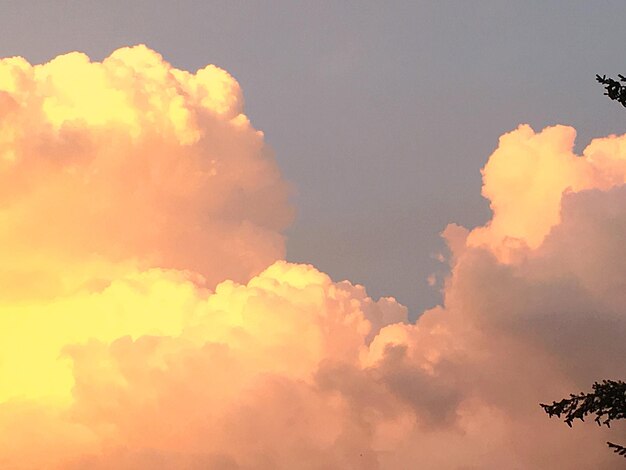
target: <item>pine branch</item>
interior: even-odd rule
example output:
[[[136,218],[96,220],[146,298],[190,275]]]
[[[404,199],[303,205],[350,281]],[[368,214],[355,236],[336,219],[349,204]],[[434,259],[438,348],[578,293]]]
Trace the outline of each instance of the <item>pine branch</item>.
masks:
[[[589,393],[571,394],[569,398],[550,404],[539,404],[549,416],[563,417],[565,423],[571,427],[576,419],[583,421],[586,416],[595,414],[594,421],[599,425],[605,425],[609,428],[612,421],[626,418],[626,383],[622,381],[604,380],[600,383],[593,383],[593,392]],[[619,455],[626,457],[626,447],[612,443],[607,443],[610,448]],[[626,81],[626,79],[620,75],[621,80]]]
[[[626,457],[626,447],[616,444],[609,442],[607,442],[608,447],[612,449],[613,449],[613,451],[619,455]]]
[[[603,84],[606,91],[607,92],[603,93],[611,99],[620,102],[626,108],[626,86],[619,82],[626,82],[626,77],[618,73],[619,81],[615,80],[609,77],[596,75],[596,79],[599,83]]]

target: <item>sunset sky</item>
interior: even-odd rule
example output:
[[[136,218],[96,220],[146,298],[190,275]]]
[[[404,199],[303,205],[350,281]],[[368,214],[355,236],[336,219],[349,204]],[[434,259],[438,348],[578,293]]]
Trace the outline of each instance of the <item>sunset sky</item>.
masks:
[[[590,387],[594,380],[626,378],[626,109],[604,97],[594,75],[626,73],[624,58],[626,3],[615,1],[236,2],[0,1],[0,468],[5,469],[503,469],[616,469],[621,461],[605,448],[605,440],[626,441],[626,427],[568,426],[546,416],[538,405]]]

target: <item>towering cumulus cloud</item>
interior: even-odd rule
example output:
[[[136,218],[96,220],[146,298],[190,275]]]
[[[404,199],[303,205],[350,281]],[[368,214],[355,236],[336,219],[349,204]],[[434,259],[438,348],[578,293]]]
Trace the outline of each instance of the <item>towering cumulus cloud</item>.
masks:
[[[211,286],[226,278],[244,281],[284,253],[281,231],[288,223],[292,213],[286,201],[288,190],[260,133],[252,128],[242,110],[243,100],[237,82],[223,70],[211,65],[193,74],[173,68],[156,53],[144,47],[119,49],[101,63],[92,63],[85,54],[73,53],[61,56],[44,65],[32,66],[19,57],[0,61],[0,202],[1,206],[0,257],[3,261],[2,282],[14,281],[13,291],[25,287],[32,296],[34,283],[41,296],[79,287],[86,274],[110,275],[110,264],[186,269],[202,272]],[[23,283],[22,277],[38,282]]]
[[[443,304],[408,324],[406,309],[391,298],[371,299],[362,286],[334,281],[311,266],[286,263],[281,232],[290,222],[289,192],[260,133],[243,114],[240,86],[227,72],[211,65],[193,74],[173,68],[151,49],[140,46],[118,50],[99,64],[76,52],[33,67],[21,57],[0,60],[0,468],[7,469],[437,469],[616,469],[616,458],[603,447],[607,430],[582,426],[571,430],[545,416],[537,404],[589,386],[594,379],[626,376],[626,247],[626,136],[594,140],[580,157],[572,153],[574,130],[562,126],[536,133],[526,125],[504,136],[484,169],[484,195],[492,201],[493,219],[473,231],[451,224],[443,233],[450,246],[450,274],[445,283]],[[609,434],[618,442],[621,428]]]

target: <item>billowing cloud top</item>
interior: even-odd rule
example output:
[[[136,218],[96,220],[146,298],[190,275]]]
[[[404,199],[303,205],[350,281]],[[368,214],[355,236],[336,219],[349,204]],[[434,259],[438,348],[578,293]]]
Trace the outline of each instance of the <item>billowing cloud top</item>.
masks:
[[[537,404],[589,386],[594,379],[625,377],[626,338],[626,206],[626,136],[594,140],[580,157],[573,154],[574,129],[558,126],[536,133],[526,125],[504,136],[484,169],[484,195],[492,201],[493,219],[472,231],[452,224],[443,232],[452,252],[443,305],[424,313],[414,325],[407,322],[407,310],[392,298],[371,299],[362,286],[334,281],[313,267],[284,262],[282,229],[290,222],[287,188],[260,133],[246,120],[238,83],[225,72],[211,65],[193,74],[173,68],[155,52],[140,46],[118,50],[99,64],[76,52],[33,67],[20,57],[0,60],[0,467],[8,469],[494,469],[616,469],[616,457],[604,448],[606,430],[582,426],[571,429],[547,418]],[[617,442],[625,433],[619,428],[610,434]]]
[[[243,102],[239,85],[227,72],[210,65],[194,74],[172,68],[160,55],[144,46],[119,49],[101,63],[92,62],[82,53],[69,53],[42,65],[31,66],[22,57],[0,60],[0,257],[3,261],[0,280],[11,285],[14,297],[24,288],[44,294],[55,293],[60,287],[77,288],[87,272],[99,271],[108,279],[111,262],[137,266],[191,269],[202,273],[212,286],[224,278],[245,281],[285,253],[281,230],[289,223],[292,212],[287,202],[288,188],[277,169],[270,150],[265,146],[262,133],[253,129],[242,110]],[[23,283],[22,278],[38,281]]]
[[[474,230],[470,236],[471,245],[487,245],[504,260],[522,246],[537,248],[544,240],[552,228],[560,222],[561,201],[564,193],[572,193],[595,188],[605,190],[626,183],[626,138],[613,136],[594,140],[584,151],[582,157],[575,155],[573,149],[576,132],[572,127],[554,126],[537,133],[527,125],[521,125],[518,129],[501,137],[499,146],[483,170],[484,181],[483,195],[490,200],[493,217],[488,226]]]

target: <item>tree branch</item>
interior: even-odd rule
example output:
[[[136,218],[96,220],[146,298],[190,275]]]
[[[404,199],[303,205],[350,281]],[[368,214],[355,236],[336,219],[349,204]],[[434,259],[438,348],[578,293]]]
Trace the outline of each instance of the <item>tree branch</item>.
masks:
[[[595,414],[594,421],[599,425],[605,425],[609,428],[612,421],[626,418],[626,383],[622,381],[604,380],[600,383],[593,383],[593,392],[589,393],[571,394],[569,398],[550,404],[539,404],[549,416],[563,417],[565,423],[571,427],[576,418],[583,422],[586,416]],[[626,448],[620,445],[612,443],[607,443],[610,448],[619,455],[626,457]],[[620,76],[625,81],[624,77]]]

